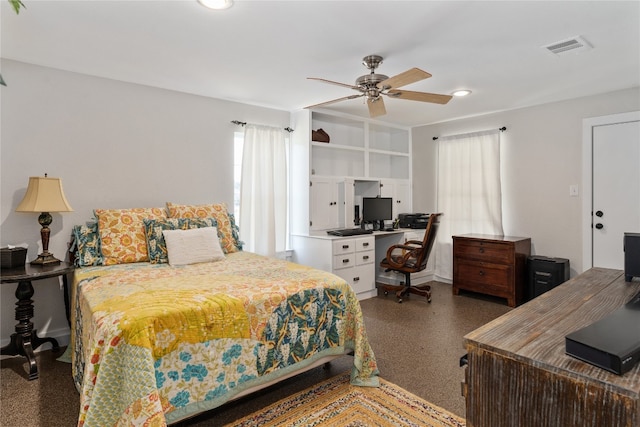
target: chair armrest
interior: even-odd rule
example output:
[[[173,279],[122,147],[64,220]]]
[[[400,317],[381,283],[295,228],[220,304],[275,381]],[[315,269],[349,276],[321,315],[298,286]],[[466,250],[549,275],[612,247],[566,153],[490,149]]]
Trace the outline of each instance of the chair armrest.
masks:
[[[396,268],[402,268],[406,263],[413,255],[413,251],[420,250],[423,248],[420,246],[418,247],[405,244],[397,244],[389,247],[386,254],[386,258],[387,262],[391,267]],[[406,251],[402,256],[392,256],[394,250],[398,250],[398,249]]]

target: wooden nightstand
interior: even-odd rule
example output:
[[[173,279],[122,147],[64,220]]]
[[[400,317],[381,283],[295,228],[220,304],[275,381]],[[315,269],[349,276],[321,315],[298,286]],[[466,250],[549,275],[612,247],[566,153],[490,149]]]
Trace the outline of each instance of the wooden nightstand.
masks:
[[[32,298],[34,291],[32,281],[62,276],[64,283],[65,293],[68,289],[67,274],[73,273],[75,266],[63,262],[57,265],[39,266],[32,266],[28,264],[23,267],[0,270],[0,283],[18,283],[15,294],[17,299],[15,311],[15,318],[18,322],[15,327],[15,333],[11,335],[10,344],[0,349],[0,355],[21,355],[27,358],[29,365],[29,380],[38,379],[38,374],[34,350],[46,342],[51,342],[54,352],[59,349],[58,341],[50,337],[44,338],[38,337],[31,321],[34,314],[34,308]]]

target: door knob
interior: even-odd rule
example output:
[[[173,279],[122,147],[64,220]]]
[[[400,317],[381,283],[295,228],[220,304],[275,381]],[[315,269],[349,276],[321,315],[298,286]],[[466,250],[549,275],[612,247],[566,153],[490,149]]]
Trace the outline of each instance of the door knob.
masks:
[[[599,217],[603,217],[603,212],[599,210],[597,211],[596,211],[595,215]]]
[[[602,223],[597,223],[595,226],[595,228],[599,230],[603,228],[604,227]]]

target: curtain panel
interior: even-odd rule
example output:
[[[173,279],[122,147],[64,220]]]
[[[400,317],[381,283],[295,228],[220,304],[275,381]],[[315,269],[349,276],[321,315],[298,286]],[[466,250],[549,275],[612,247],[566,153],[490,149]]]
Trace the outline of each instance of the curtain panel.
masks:
[[[286,131],[281,128],[247,124],[245,128],[240,193],[240,216],[239,220],[241,237],[245,244],[245,250],[268,256],[283,256],[286,249],[287,235],[287,170]]]
[[[443,279],[452,280],[453,235],[472,233],[499,235],[503,235],[500,163],[500,132],[496,130],[439,138],[438,145],[437,201],[438,211],[443,213],[436,243],[437,253],[435,267],[435,275]]]

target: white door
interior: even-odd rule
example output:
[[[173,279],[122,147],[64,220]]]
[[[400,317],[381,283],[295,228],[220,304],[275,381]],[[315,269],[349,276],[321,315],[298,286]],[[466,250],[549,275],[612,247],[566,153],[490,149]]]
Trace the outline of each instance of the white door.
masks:
[[[623,237],[625,232],[640,232],[640,120],[630,122],[598,125],[593,127],[593,149],[592,238],[593,245],[592,258],[593,266],[618,269],[624,269]]]

